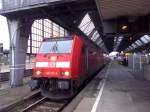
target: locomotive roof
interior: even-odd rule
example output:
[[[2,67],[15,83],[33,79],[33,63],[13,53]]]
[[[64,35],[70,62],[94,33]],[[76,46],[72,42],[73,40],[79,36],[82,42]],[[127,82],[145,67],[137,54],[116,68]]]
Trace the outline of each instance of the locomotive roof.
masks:
[[[48,41],[59,41],[68,40],[72,40],[74,37],[74,35],[70,36],[60,37],[48,38],[44,38],[43,42]],[[99,48],[93,41],[88,38],[81,38],[84,39],[86,41],[87,41],[93,45],[97,48]]]
[[[73,38],[73,36],[67,36],[65,37],[61,37],[57,38],[59,37],[51,38],[46,38],[42,41],[51,41],[64,40],[72,40]]]

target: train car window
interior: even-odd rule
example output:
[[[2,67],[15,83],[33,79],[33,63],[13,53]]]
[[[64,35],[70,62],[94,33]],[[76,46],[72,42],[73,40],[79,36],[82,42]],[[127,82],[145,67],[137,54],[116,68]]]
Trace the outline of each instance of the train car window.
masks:
[[[54,53],[71,53],[72,48],[73,40],[62,40],[58,41],[59,40],[55,41],[49,41],[43,42],[39,51],[39,53],[43,54]]]
[[[91,49],[89,52],[90,55],[96,55],[97,52],[93,49],[93,52]]]
[[[89,50],[89,54],[93,54],[93,51],[91,50]]]
[[[93,52],[92,55],[96,55],[96,52]]]

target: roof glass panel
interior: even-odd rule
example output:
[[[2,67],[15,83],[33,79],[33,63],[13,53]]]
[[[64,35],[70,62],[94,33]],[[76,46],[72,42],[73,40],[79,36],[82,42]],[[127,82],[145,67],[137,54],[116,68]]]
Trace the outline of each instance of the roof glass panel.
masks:
[[[129,45],[129,49],[132,49],[131,45],[130,47]]]
[[[100,35],[98,31],[97,31],[91,18],[90,19],[90,15],[87,13],[82,20],[79,26],[78,27],[82,32],[94,42],[99,46],[101,45],[102,47],[104,45],[103,41],[100,37]]]
[[[145,43],[146,44],[150,41],[146,39],[148,38],[145,37],[145,35],[141,37],[141,41]]]
[[[134,43],[132,44],[133,48],[136,48],[138,46]]]
[[[135,48],[132,46],[129,47],[131,50]]]
[[[95,27],[88,13],[87,13],[83,19],[82,20],[79,26],[78,27],[80,30],[84,32],[87,36],[93,31]]]
[[[134,42],[139,46],[141,46],[143,44],[139,41]]]
[[[150,42],[150,37],[148,35],[144,35],[145,39],[149,42]]]
[[[101,35],[98,34],[92,38],[91,39],[91,40],[96,41],[99,37]]]
[[[93,23],[92,22],[86,27],[87,28],[82,31],[88,36],[92,31],[93,31],[95,27]]]
[[[93,34],[91,38],[92,40],[95,36],[99,35],[98,31],[96,30]]]
[[[99,38],[97,42],[96,41],[97,45],[100,45],[101,44],[103,40],[100,38]]]
[[[101,44],[98,45],[101,47],[105,46],[104,45],[103,41]]]
[[[117,37],[114,37],[114,42],[116,42],[117,41]]]
[[[137,46],[135,47],[139,47],[140,46],[137,42],[133,43]]]
[[[116,51],[120,45],[121,42],[123,38],[124,37],[120,36],[118,37],[114,37],[114,51]]]
[[[87,28],[86,27],[91,21],[91,19],[88,13],[87,13],[82,20],[79,26],[77,26],[81,29]]]
[[[144,44],[139,40],[137,40],[137,41],[140,46]]]
[[[118,41],[121,42],[123,38],[124,37],[118,37]]]

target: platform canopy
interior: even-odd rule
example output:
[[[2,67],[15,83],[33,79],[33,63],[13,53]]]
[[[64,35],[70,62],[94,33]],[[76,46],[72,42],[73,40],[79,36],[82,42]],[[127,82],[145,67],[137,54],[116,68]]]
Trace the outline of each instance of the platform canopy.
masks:
[[[105,41],[106,45],[110,52],[111,51],[115,50],[119,51],[123,51],[133,44],[135,41],[139,40],[142,36],[150,34],[150,1],[148,0],[96,0],[100,10],[99,10],[101,14],[101,19],[102,17],[104,27]],[[123,37],[121,41],[122,42],[120,42],[116,40],[120,40],[121,37]],[[114,44],[117,43],[119,44]]]

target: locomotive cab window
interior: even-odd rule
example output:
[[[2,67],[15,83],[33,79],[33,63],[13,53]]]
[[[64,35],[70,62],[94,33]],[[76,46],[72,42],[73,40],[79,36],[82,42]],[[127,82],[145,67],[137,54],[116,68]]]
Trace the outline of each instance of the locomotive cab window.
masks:
[[[56,40],[51,40],[53,41],[47,41],[43,42],[39,51],[39,53],[43,54],[54,53],[71,53],[72,49],[73,40],[58,40],[60,41]]]

